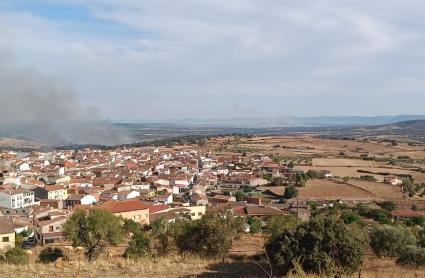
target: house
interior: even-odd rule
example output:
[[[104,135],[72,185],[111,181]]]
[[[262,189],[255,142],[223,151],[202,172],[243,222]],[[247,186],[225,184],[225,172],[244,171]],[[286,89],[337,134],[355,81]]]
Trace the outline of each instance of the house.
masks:
[[[325,171],[324,176],[326,178],[332,178],[333,176],[332,172],[328,171]]]
[[[6,189],[2,191],[0,191],[0,206],[12,209],[15,209],[27,207],[34,205],[35,201],[34,200],[34,194],[32,191],[23,189]]]
[[[30,164],[26,162],[18,162],[15,166],[16,170],[18,170],[20,172],[29,171],[30,169]]]
[[[201,218],[205,214],[206,210],[206,206],[185,206],[181,207],[162,209],[157,209],[152,213],[150,214],[151,222],[160,219],[164,219],[170,223],[174,223],[178,219],[185,219],[196,220]],[[153,210],[157,207],[161,206],[150,206]]]
[[[211,198],[212,203],[221,203],[236,202],[236,198],[234,196],[220,195],[215,195],[215,196]]]
[[[68,193],[66,188],[62,185],[47,185],[44,187],[37,187],[33,189],[35,197],[39,199],[60,200],[64,200],[68,198]]]
[[[261,178],[253,178],[249,180],[249,183],[251,187],[262,186],[269,184],[269,181],[265,179]]]
[[[425,217],[425,213],[420,211],[408,210],[397,210],[391,212],[391,217],[392,215],[393,220],[404,220],[416,218],[420,218]]]
[[[53,210],[50,208],[46,208],[48,209],[43,209],[34,213],[34,238],[37,244],[45,244],[64,241],[65,237],[62,232],[62,228],[63,224],[67,221],[67,216],[62,212],[58,210]]]
[[[96,207],[97,208],[109,211],[110,212],[117,216],[121,216],[125,219],[129,219],[133,220],[142,224],[149,224],[149,207],[144,204],[135,198],[130,200],[115,201],[111,200],[106,202]]]
[[[384,183],[394,185],[392,186],[402,185],[403,183],[403,181],[394,176],[387,176],[385,177],[384,178]]]
[[[87,195],[81,194],[70,194],[67,199],[64,200],[65,206],[67,208],[71,208],[77,205],[91,205],[95,203],[97,201],[95,196],[88,194]]]
[[[208,204],[208,200],[207,196],[196,193],[193,193],[191,197],[194,204],[198,206],[207,206]]]
[[[13,221],[12,217],[7,216],[9,217],[0,217],[0,253],[5,251],[10,248],[13,248],[15,245],[15,233]]]
[[[134,191],[135,190],[131,191],[123,191],[116,194],[113,197],[114,200],[121,200],[132,199],[136,198],[140,196],[140,192],[138,191]]]
[[[260,217],[271,216],[284,215],[285,213],[280,210],[276,208],[263,206],[247,206],[246,208],[247,216],[254,217]]]

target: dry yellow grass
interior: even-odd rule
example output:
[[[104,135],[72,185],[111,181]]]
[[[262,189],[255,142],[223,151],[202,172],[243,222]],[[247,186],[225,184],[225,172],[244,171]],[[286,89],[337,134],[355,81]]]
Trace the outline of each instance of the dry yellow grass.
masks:
[[[84,278],[107,277],[187,277],[267,277],[250,258],[227,258],[224,262],[220,260],[207,260],[189,256],[184,257],[173,255],[163,258],[149,258],[136,261],[126,260],[119,258],[112,260],[106,260],[102,258],[91,264],[83,261],[80,266],[80,271],[64,268],[59,269],[53,264],[39,264],[33,263],[23,266],[8,265],[0,265],[0,277],[79,277]],[[366,278],[394,278],[405,277],[410,278],[425,277],[425,270],[421,269],[410,269],[397,266],[393,260],[378,258],[370,255],[365,257],[360,276],[358,272],[350,276],[344,277],[355,278],[359,277]],[[313,278],[326,276],[310,275],[305,275],[301,273],[288,275],[292,278],[299,277],[309,277]],[[74,269],[78,269],[78,264],[73,264]],[[278,274],[273,277],[280,277]]]
[[[315,199],[319,200],[320,199],[335,200],[339,199],[343,200],[360,199],[371,199],[375,198],[375,195],[365,190],[349,185],[341,183],[337,183],[331,180],[322,180],[314,179],[308,181],[306,186],[299,188],[299,199]]]

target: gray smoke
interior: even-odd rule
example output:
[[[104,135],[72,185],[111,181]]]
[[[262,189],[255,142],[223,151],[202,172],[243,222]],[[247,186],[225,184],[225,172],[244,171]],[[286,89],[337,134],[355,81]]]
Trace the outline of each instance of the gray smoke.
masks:
[[[37,139],[52,146],[75,144],[97,144],[106,145],[125,144],[131,141],[124,129],[118,128],[109,122],[101,118],[96,108],[83,105],[79,100],[75,91],[59,81],[41,74],[34,69],[19,67],[14,62],[9,53],[0,51],[0,137],[23,137]]]

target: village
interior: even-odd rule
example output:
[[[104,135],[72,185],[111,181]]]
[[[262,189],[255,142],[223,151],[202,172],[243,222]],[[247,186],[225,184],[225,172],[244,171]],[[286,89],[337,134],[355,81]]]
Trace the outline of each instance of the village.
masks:
[[[377,191],[384,195],[374,194],[358,186],[347,193],[345,188],[350,184],[349,177],[338,177],[325,168],[312,170],[303,162],[276,160],[270,152],[250,152],[248,147],[244,152],[234,150],[230,152],[217,149],[217,140],[222,140],[221,148],[232,140],[241,140],[241,138],[213,138],[209,145],[205,144],[170,147],[117,148],[112,150],[83,149],[79,150],[58,150],[46,152],[33,151],[28,153],[8,151],[0,152],[0,252],[15,245],[15,235],[25,235],[22,248],[30,249],[37,245],[44,245],[66,242],[61,227],[76,210],[97,208],[108,211],[125,219],[129,219],[147,226],[160,218],[172,223],[181,218],[194,220],[202,218],[209,206],[228,211],[234,216],[245,218],[245,232],[250,233],[250,218],[262,219],[273,216],[292,215],[301,221],[308,221],[312,208],[331,207],[336,204],[356,205],[363,204],[374,207],[392,197],[392,201],[403,200],[403,179],[394,175],[383,176],[383,181],[374,181],[374,187],[385,188]],[[415,205],[408,204],[390,212],[392,220],[422,218],[425,214]],[[371,184],[370,176],[355,177],[353,182]],[[314,196],[310,193],[327,186],[332,192],[330,197],[320,191]],[[397,195],[393,196],[385,195],[386,190]],[[282,137],[283,142],[290,139]],[[286,150],[295,148],[281,147]]]

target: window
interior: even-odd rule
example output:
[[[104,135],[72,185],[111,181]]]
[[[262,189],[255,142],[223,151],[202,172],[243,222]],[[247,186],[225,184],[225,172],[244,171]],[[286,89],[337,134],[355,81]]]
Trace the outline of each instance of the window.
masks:
[[[2,240],[2,242],[9,242],[9,237],[3,237]]]
[[[203,213],[202,212],[198,212],[198,216],[201,216]]]
[[[54,231],[54,227],[53,226],[49,226],[49,232],[53,232]]]
[[[192,216],[196,216],[196,213],[191,213]]]

